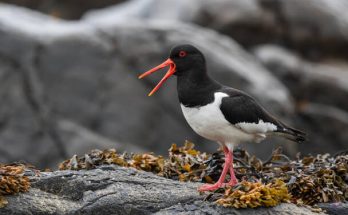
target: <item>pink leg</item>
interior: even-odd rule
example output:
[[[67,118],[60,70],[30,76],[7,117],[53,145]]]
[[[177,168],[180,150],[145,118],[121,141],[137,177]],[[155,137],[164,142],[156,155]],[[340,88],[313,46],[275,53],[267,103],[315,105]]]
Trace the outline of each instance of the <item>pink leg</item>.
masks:
[[[229,168],[230,176],[230,180],[227,184],[230,186],[233,186],[237,184],[238,182],[238,181],[235,175],[233,167],[233,152],[231,151],[227,152],[230,153],[231,159],[231,164]]]
[[[231,154],[226,146],[223,147],[223,148],[225,155],[225,161],[224,165],[223,170],[219,179],[216,183],[212,185],[208,184],[206,184],[198,188],[198,190],[202,192],[205,191],[212,191],[222,187],[225,185],[224,182],[226,175],[228,171],[229,170],[232,163],[232,158]],[[232,170],[233,172],[233,168],[232,166]]]

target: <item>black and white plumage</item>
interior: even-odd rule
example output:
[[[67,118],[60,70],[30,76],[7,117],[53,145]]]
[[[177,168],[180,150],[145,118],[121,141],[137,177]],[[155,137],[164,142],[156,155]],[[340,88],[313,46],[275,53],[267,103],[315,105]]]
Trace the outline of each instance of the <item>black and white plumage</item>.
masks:
[[[292,141],[301,142],[305,140],[304,133],[295,129],[291,128],[273,117],[268,113],[251,97],[235,89],[222,87],[221,89],[214,92],[214,100],[210,103],[200,106],[198,105],[193,107],[185,106],[185,102],[181,104],[182,111],[187,121],[195,132],[208,139],[224,143],[231,149],[240,143],[252,141],[259,142],[264,139],[269,135],[278,135],[283,136]]]
[[[150,74],[166,66],[171,66],[166,75],[150,94],[154,93],[171,75],[177,75],[177,87],[178,95],[182,111],[188,123],[196,133],[206,138],[217,142],[223,147],[226,157],[226,161],[223,172],[218,182],[213,185],[206,185],[200,188],[201,191],[213,190],[224,185],[223,181],[228,170],[231,175],[231,181],[227,184],[232,185],[237,183],[232,166],[233,158],[232,151],[234,146],[241,143],[253,141],[259,142],[270,135],[279,135],[296,142],[303,142],[305,139],[305,133],[290,127],[280,121],[271,115],[262,107],[249,95],[241,91],[221,84],[209,77],[206,70],[206,65],[204,56],[198,49],[191,45],[181,45],[172,48],[169,59],[155,68],[143,74],[140,78]]]
[[[301,142],[305,140],[304,133],[288,126],[276,119],[265,110],[249,95],[239,90],[224,86],[209,77],[206,71],[205,60],[203,54],[197,49],[189,45],[176,47],[171,53],[181,52],[179,50],[192,50],[188,52],[196,53],[197,57],[193,56],[194,60],[190,62],[191,67],[184,65],[183,68],[184,72],[179,72],[177,82],[178,94],[184,116],[195,132],[206,138],[211,140],[228,142],[229,145],[236,145],[243,142],[250,141],[255,141],[259,142],[269,135],[279,135],[296,142]],[[181,66],[177,64],[177,70]]]

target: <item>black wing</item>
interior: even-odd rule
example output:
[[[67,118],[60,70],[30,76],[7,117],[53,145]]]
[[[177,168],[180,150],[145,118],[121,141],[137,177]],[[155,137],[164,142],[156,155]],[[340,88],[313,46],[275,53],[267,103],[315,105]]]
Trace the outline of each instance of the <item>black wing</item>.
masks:
[[[222,92],[227,94],[230,96],[222,98],[220,108],[226,120],[237,127],[241,129],[245,132],[250,133],[258,132],[258,123],[260,132],[265,130],[265,127],[261,126],[268,126],[266,130],[268,132],[273,132],[278,133],[283,136],[293,141],[300,142],[305,141],[305,134],[301,131],[297,130],[286,125],[275,118],[270,114],[263,108],[250,96],[240,91],[229,88],[222,90]],[[252,131],[245,129],[245,127],[241,127],[239,123],[254,123]],[[261,119],[263,123],[268,123],[263,125],[259,124],[259,123]]]
[[[277,126],[281,126],[280,123],[269,114],[251,97],[245,94],[231,95],[227,97],[222,98],[222,102],[220,108],[222,112],[225,117],[230,123],[234,125],[240,123],[257,123],[261,120],[264,122],[268,122],[273,124]]]

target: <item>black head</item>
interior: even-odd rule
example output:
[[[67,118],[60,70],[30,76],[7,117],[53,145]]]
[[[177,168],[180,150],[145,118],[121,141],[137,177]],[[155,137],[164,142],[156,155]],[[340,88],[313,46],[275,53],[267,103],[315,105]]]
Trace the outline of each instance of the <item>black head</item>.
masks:
[[[204,56],[198,49],[191,45],[178,45],[171,49],[169,58],[165,61],[159,65],[155,67],[140,75],[139,78],[142,78],[151,74],[161,69],[169,66],[169,69],[165,75],[152,91],[149,93],[149,97],[160,88],[160,87],[170,76],[175,75],[182,79],[182,78],[187,79],[194,81],[198,81],[206,77],[205,60]]]
[[[197,48],[192,45],[186,44],[182,45],[179,45],[172,48],[169,58],[175,63],[176,67],[176,72],[173,74],[179,76],[186,74],[185,73],[191,72],[189,71],[195,68],[195,70],[200,69],[205,66],[205,60],[204,56]]]

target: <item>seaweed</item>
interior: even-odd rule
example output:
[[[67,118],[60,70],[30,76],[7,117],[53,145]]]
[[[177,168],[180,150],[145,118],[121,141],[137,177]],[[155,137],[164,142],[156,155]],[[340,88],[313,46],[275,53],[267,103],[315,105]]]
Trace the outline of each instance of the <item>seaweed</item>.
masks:
[[[314,205],[318,203],[335,202],[342,202],[348,200],[348,157],[347,153],[342,153],[338,155],[332,156],[328,154],[313,156],[306,156],[302,158],[299,154],[296,159],[292,160],[282,153],[281,148],[274,150],[270,158],[264,162],[257,158],[249,155],[246,151],[240,150],[235,153],[236,159],[235,167],[237,178],[252,181],[261,180],[262,183],[266,184],[277,179],[284,181],[286,184],[291,197],[290,201],[295,204]]]
[[[63,161],[59,166],[59,170],[70,170],[91,169],[104,164],[114,164],[125,167],[131,167],[142,170],[152,172],[161,176],[172,179],[183,181],[200,181],[202,173],[206,170],[207,166],[204,162],[207,161],[209,156],[205,153],[202,153],[194,149],[194,144],[186,140],[184,146],[180,147],[173,143],[169,150],[169,155],[168,159],[165,159],[161,156],[157,156],[152,153],[134,154],[126,154],[128,153],[118,154],[115,149],[99,150],[93,150],[89,153],[81,157],[75,155],[70,159]],[[205,181],[212,182],[208,175]]]
[[[278,179],[272,182],[265,185],[260,182],[253,182],[243,181],[236,186],[227,188],[223,197],[218,199],[216,203],[221,205],[225,207],[246,208],[253,208],[262,206],[265,207],[272,207],[277,205],[283,202],[290,202],[291,195],[289,193],[285,183],[282,180]]]
[[[348,201],[348,153],[342,153],[332,156],[327,154],[314,156],[306,156],[301,158],[299,154],[295,160],[292,160],[282,153],[282,149],[279,148],[273,151],[269,159],[263,161],[254,156],[249,155],[244,149],[236,149],[234,152],[234,167],[236,175],[240,182],[236,187],[227,187],[218,190],[211,195],[214,200],[219,204],[239,208],[265,206],[274,206],[282,202],[290,202],[301,205],[308,205],[312,206],[318,203],[329,202],[339,202]],[[213,183],[217,181],[220,175],[224,162],[224,157],[221,151],[211,154],[203,153],[194,149],[194,143],[186,141],[184,146],[179,147],[174,143],[168,151],[168,158],[152,154],[154,153],[134,154],[118,154],[116,150],[112,149],[102,151],[100,150],[93,150],[92,152],[81,157],[75,155],[70,159],[65,161],[59,165],[59,169],[63,170],[68,169],[72,170],[89,169],[105,164],[113,164],[125,167],[131,167],[142,170],[152,172],[160,176],[176,180],[198,182]]]
[[[7,195],[11,195],[16,194],[20,192],[26,192],[29,190],[30,186],[29,178],[26,176],[24,176],[25,167],[24,165],[16,164],[8,165],[0,164],[0,208],[5,207],[8,203],[8,202],[5,197]]]

